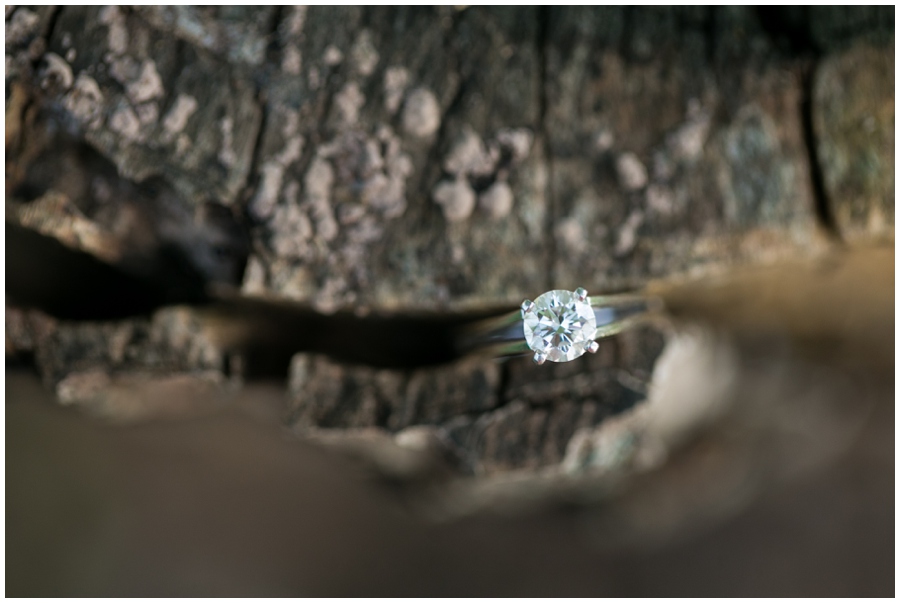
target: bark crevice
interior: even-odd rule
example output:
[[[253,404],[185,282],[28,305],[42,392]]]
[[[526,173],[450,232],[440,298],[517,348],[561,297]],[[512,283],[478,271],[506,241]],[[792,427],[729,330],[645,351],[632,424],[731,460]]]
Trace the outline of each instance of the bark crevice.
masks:
[[[546,259],[546,278],[545,287],[548,291],[554,288],[555,279],[553,275],[555,269],[557,254],[556,242],[554,228],[557,221],[557,205],[554,192],[554,154],[547,126],[549,106],[548,75],[548,65],[549,21],[551,17],[551,7],[543,6],[537,10],[538,24],[536,44],[539,62],[538,111],[537,139],[543,153],[547,171],[547,176],[544,193],[546,201]]]
[[[817,138],[815,130],[815,104],[814,100],[816,76],[819,63],[819,59],[813,59],[802,71],[800,112],[804,145],[807,155],[815,216],[818,223],[829,236],[838,241],[842,239],[834,214],[825,183],[825,178],[817,147]]]

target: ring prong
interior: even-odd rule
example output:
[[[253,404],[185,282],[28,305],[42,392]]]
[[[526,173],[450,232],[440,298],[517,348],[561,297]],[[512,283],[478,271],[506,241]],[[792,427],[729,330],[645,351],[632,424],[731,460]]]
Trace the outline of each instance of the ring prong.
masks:
[[[536,364],[540,365],[544,364],[547,358],[547,355],[541,352],[536,352],[534,355],[533,359],[535,363]]]
[[[592,353],[596,353],[597,352],[599,348],[599,344],[595,341],[591,341],[590,343],[585,346],[585,348],[588,352]]]
[[[523,318],[526,313],[532,312],[535,306],[534,302],[526,299],[526,300],[522,302],[521,307]]]
[[[574,293],[579,300],[583,302],[587,300],[588,296],[588,292],[583,288],[579,287]]]

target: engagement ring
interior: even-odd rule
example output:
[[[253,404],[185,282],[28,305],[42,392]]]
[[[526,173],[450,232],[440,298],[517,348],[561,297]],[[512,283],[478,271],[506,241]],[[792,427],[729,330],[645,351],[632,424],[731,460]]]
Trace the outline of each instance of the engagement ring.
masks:
[[[597,339],[613,335],[642,322],[662,308],[660,299],[634,294],[626,294],[590,297],[585,289],[579,288],[574,291],[555,290],[544,293],[533,301],[525,299],[520,310],[510,314],[481,322],[468,330],[462,340],[463,351],[485,353],[492,356],[509,356],[533,352],[534,363],[542,364],[548,360],[555,362],[569,362],[588,352],[595,353],[598,349]]]

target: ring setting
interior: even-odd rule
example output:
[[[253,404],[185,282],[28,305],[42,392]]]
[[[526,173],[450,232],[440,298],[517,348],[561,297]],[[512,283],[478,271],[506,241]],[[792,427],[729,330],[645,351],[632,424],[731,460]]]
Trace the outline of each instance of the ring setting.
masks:
[[[577,291],[555,290],[544,293],[534,301],[526,300],[521,305],[524,336],[527,344],[534,353],[534,363],[541,364],[548,360],[555,362],[565,362],[573,360],[588,352],[595,353],[599,347],[595,340],[597,332],[597,321],[586,290],[578,287]]]

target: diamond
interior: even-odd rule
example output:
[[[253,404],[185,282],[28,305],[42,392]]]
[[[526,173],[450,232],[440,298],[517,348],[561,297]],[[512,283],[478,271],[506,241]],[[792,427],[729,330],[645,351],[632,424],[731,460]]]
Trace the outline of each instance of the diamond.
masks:
[[[545,293],[535,299],[532,306],[526,310],[524,305],[522,310],[525,338],[528,345],[535,353],[535,358],[542,357],[554,362],[567,362],[579,357],[587,351],[593,351],[592,343],[596,336],[597,329],[595,315],[585,292],[580,288],[577,292],[556,290]]]

